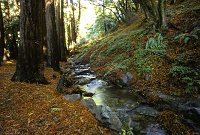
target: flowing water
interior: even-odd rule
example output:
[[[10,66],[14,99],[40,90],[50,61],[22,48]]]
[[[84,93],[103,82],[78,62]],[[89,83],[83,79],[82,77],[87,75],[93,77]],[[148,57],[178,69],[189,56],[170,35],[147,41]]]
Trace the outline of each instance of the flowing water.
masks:
[[[123,107],[131,108],[135,106],[136,104],[140,104],[138,102],[139,100],[137,96],[132,93],[131,93],[130,89],[121,88],[116,86],[110,85],[108,85],[108,83],[102,80],[96,79],[94,80],[93,80],[89,83],[85,85],[84,84],[81,88],[86,91],[92,93],[94,93],[93,99],[97,105],[106,105],[112,108],[113,109],[115,109]]]
[[[113,110],[111,111],[116,112],[116,113],[123,125],[122,128],[127,127],[127,126],[132,130],[134,134],[141,135],[166,135],[168,134],[166,130],[158,123],[157,122],[155,117],[159,115],[159,111],[157,110],[153,107],[148,105],[145,100],[140,96],[135,93],[131,90],[127,88],[124,88],[113,85],[108,82],[105,81],[97,78],[93,71],[91,71],[90,67],[87,63],[86,65],[80,64],[72,64],[73,73],[71,73],[75,75],[76,84],[78,84],[82,90],[87,92],[88,93],[93,93],[92,99],[93,99],[97,106],[101,105],[104,106],[108,106]],[[172,99],[167,95],[165,95],[161,93],[158,94],[161,98],[166,99]],[[173,100],[175,104],[179,103],[179,100],[175,101],[176,100]],[[195,106],[194,110],[196,109],[199,113],[198,108],[200,111],[200,109]],[[191,126],[195,126],[196,125],[190,122]],[[83,98],[87,98],[89,97],[85,97]],[[167,101],[169,100],[165,100],[163,101]],[[113,123],[109,123],[109,125]],[[200,131],[197,127],[198,131]]]
[[[76,79],[76,83],[80,86],[80,88],[84,91],[95,94],[92,97],[97,106],[100,105],[105,106],[109,106],[113,112],[116,112],[119,118],[123,125],[123,126],[128,124],[128,127],[133,130],[134,133],[139,135],[142,134],[147,134],[156,135],[157,133],[160,135],[166,135],[166,133],[164,129],[160,127],[160,125],[153,119],[151,119],[157,115],[158,115],[158,111],[144,103],[144,99],[143,99],[138,95],[132,92],[130,89],[126,88],[122,88],[111,84],[103,80],[97,78],[95,74],[90,69],[89,65],[75,65],[73,69],[74,69],[74,74]],[[153,134],[151,130],[149,129],[154,129]],[[86,98],[88,97],[83,97]]]
[[[90,67],[87,65],[79,65],[81,66],[77,66],[75,70],[76,77],[78,80],[78,82],[87,82],[83,80],[91,80],[87,83],[83,85],[80,85],[81,89],[90,93],[94,93],[93,99],[97,105],[106,105],[112,108],[113,109],[115,109],[123,107],[131,108],[135,106],[137,104],[139,104],[139,96],[134,94],[135,93],[131,93],[131,90],[127,88],[122,88],[108,83],[100,79],[97,79],[95,75],[91,70],[90,72]]]

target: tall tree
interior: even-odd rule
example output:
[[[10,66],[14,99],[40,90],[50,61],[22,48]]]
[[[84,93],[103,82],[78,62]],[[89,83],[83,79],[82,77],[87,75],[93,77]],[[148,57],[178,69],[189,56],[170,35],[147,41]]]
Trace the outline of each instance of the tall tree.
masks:
[[[64,61],[66,60],[67,50],[66,45],[65,32],[64,17],[64,0],[61,0],[61,11],[60,26],[60,41],[61,55],[61,60]]]
[[[77,2],[79,3],[75,3],[73,0],[69,0],[69,2],[67,2],[68,10],[67,19],[68,21],[67,26],[68,42],[68,49],[71,46],[73,48],[72,52],[76,51],[75,50],[75,47],[77,42],[77,38],[79,29],[79,25],[81,13],[80,1]],[[76,17],[75,15],[76,5],[78,5],[78,16]]]
[[[10,51],[9,52],[10,58],[12,58],[16,59],[17,55],[17,47],[18,49],[17,43],[19,27],[19,7],[17,2],[16,1],[6,0],[7,1],[3,1],[4,5],[3,14],[4,12],[5,18],[4,20],[5,24],[5,42],[6,46],[5,48]]]
[[[57,39],[58,41],[60,54],[59,59],[63,61],[65,61],[66,57],[66,51],[67,51],[65,38],[65,34],[64,19],[64,0],[56,0],[54,1],[55,7],[55,15],[57,34],[58,39]]]
[[[47,41],[47,47],[48,53],[47,57],[48,61],[48,65],[52,67],[55,70],[59,70],[59,57],[60,53],[59,48],[57,33],[55,19],[55,12],[54,1],[52,0],[46,0],[46,5],[45,9],[46,13],[46,23],[47,37],[46,35]]]
[[[0,66],[2,61],[3,62],[4,51],[5,43],[4,37],[5,37],[4,33],[4,29],[3,16],[1,6],[1,1],[0,4]]]
[[[159,15],[158,24],[158,28],[162,28],[163,29],[167,28],[166,15],[166,9],[167,1],[165,0],[158,0],[158,17]]]
[[[44,38],[42,25],[44,20],[44,0],[20,0],[20,7],[21,11],[20,16],[20,38],[21,38],[19,47],[17,64],[16,67],[16,71],[13,76],[11,81],[20,81],[34,83],[40,83],[44,84],[47,83],[47,82],[44,76],[44,67],[42,59],[43,55],[43,38]]]
[[[55,15],[55,21],[56,25],[55,28],[56,26],[57,36],[57,44],[59,45],[58,47],[59,55],[58,53],[59,57],[58,55],[60,61],[61,56],[61,50],[60,41],[61,43],[60,38],[61,34],[60,29],[61,31],[60,27],[60,23],[61,13],[61,0],[54,0],[54,7],[55,11],[54,9]]]
[[[166,15],[166,11],[167,1],[165,0],[132,0],[134,4],[135,3],[139,3],[141,6],[145,14],[145,19],[152,19],[155,23],[156,28],[159,29],[163,29],[167,28]]]

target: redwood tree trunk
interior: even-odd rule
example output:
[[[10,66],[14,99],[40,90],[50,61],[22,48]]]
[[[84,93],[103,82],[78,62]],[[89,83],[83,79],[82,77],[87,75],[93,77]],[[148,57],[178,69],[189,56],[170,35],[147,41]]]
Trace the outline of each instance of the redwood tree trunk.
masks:
[[[18,53],[18,58],[17,62],[16,71],[12,78],[12,81],[17,81],[35,83],[39,83],[46,84],[47,82],[44,76],[44,67],[42,58],[43,54],[43,48],[42,44],[43,40],[43,33],[42,22],[44,17],[44,13],[43,11],[44,5],[43,0],[21,0],[20,3],[20,7],[21,11],[20,16],[20,39],[21,37]]]
[[[66,48],[65,35],[64,20],[64,10],[63,12],[64,4],[64,0],[56,0],[54,1],[55,9],[55,15],[56,25],[57,35],[58,39],[57,39],[59,47],[58,45],[58,48],[60,53],[58,54],[60,54],[59,57],[60,60],[65,61],[66,57]]]
[[[52,0],[46,0],[46,9],[45,7],[46,15],[46,20],[47,36],[47,44],[48,48],[47,46],[48,52],[48,65],[49,65],[55,70],[59,70],[59,49],[58,45],[59,46],[58,42],[57,38],[58,39],[57,35],[55,19],[55,12],[54,1]]]
[[[60,23],[61,11],[60,13],[61,8],[61,4],[60,1],[62,0],[54,0],[55,14],[55,19],[57,34],[57,38],[58,36],[57,41],[59,54],[57,54],[59,58],[60,61],[61,57],[61,50],[60,41],[61,43],[60,38],[61,34],[60,29]]]
[[[66,44],[65,33],[64,18],[64,0],[61,0],[61,11],[60,26],[60,41],[61,55],[61,60],[64,61],[66,60],[67,51]]]
[[[3,18],[1,6],[1,1],[0,4],[0,66],[2,61],[3,62],[4,50],[5,44],[5,42],[4,37],[5,39],[4,30]]]

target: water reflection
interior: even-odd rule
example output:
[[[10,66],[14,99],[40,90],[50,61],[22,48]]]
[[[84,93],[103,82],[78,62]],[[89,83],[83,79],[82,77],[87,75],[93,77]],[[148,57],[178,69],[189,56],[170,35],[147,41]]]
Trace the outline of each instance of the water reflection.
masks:
[[[97,105],[107,105],[111,107],[112,108],[116,108],[124,106],[131,107],[135,104],[137,103],[138,99],[139,98],[135,95],[131,93],[129,89],[122,88],[110,85],[108,85],[105,81],[97,79],[96,79],[87,84],[82,86],[82,89],[88,92],[95,93],[95,94],[93,97],[93,99]]]

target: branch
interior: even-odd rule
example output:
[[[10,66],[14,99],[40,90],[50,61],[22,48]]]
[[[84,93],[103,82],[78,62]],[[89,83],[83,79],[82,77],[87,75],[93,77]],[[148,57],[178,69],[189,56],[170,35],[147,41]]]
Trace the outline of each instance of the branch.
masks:
[[[104,7],[106,9],[110,10],[116,17],[119,22],[120,22],[119,18],[121,18],[120,15],[115,12],[110,8],[105,6],[105,5],[97,3],[91,2],[90,2],[92,5]]]

